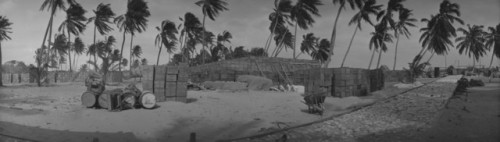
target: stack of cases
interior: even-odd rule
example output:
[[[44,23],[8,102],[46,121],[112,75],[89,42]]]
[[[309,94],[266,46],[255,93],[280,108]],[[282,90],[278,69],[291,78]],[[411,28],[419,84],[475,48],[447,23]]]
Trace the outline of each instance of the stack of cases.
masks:
[[[143,66],[142,75],[143,75],[142,80],[142,86],[144,91],[148,91],[153,92],[153,78],[154,66]]]
[[[165,95],[164,95],[166,92],[165,88],[166,82],[165,84],[166,74],[166,67],[164,66],[157,66],[156,65],[154,74],[154,78],[153,85],[154,83],[154,88],[153,95],[154,93],[157,100],[157,102],[161,102],[166,101]]]
[[[181,102],[186,102],[187,100],[187,82],[189,78],[189,73],[188,75],[187,70],[188,66],[186,65],[179,65],[177,69],[178,69],[177,80],[176,97],[176,101]]]
[[[178,68],[175,66],[168,66],[166,71],[165,88],[165,94],[164,94],[167,101],[176,101],[177,80],[177,76],[179,72]]]

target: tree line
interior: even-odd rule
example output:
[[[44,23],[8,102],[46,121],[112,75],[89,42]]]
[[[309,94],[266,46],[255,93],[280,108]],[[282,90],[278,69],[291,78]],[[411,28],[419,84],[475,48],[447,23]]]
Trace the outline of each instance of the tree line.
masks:
[[[298,0],[294,3],[290,0],[275,0],[273,10],[268,17],[270,22],[269,29],[270,33],[263,47],[258,47],[247,50],[242,46],[230,47],[232,36],[229,30],[215,34],[204,27],[207,18],[214,21],[221,12],[228,11],[228,3],[224,0],[199,0],[193,4],[200,7],[203,16],[201,20],[189,11],[179,18],[180,24],[168,19],[163,20],[156,28],[155,46],[159,47],[156,64],[158,66],[163,47],[167,51],[170,64],[185,62],[191,65],[196,65],[223,60],[248,56],[261,56],[276,57],[284,50],[291,49],[293,53],[291,58],[296,59],[301,55],[310,55],[312,59],[320,61],[322,67],[327,68],[331,61],[336,45],[338,19],[344,10],[355,10],[355,15],[348,21],[350,26],[354,25],[352,37],[343,56],[340,67],[344,67],[349,56],[351,46],[358,32],[361,32],[366,23],[373,28],[368,46],[372,54],[367,68],[371,70],[374,57],[378,52],[378,57],[375,68],[379,68],[382,55],[388,51],[390,44],[394,42],[394,60],[393,71],[398,55],[398,47],[401,36],[411,39],[410,28],[416,28],[417,19],[413,18],[413,10],[409,9],[402,3],[406,0],[389,0],[385,8],[375,0],[331,0],[332,4],[338,8],[333,24],[333,29],[330,39],[317,37],[312,33],[307,33],[302,36],[302,43],[296,48],[297,30],[307,30],[313,27],[316,19],[322,15],[317,7],[325,4],[320,0]],[[61,68],[61,64],[69,64],[69,71],[73,71],[74,65],[78,64],[76,60],[78,56],[85,54],[89,56],[88,63],[79,68],[92,68],[105,74],[111,70],[121,71],[126,66],[135,67],[141,64],[147,64],[147,60],[141,59],[142,49],[140,45],[134,45],[133,40],[135,36],[147,30],[148,20],[151,14],[147,2],[143,0],[127,0],[127,11],[120,15],[115,14],[109,4],[100,3],[93,11],[93,16],[89,18],[85,17],[86,10],[75,0],[44,0],[40,8],[41,11],[50,11],[50,16],[41,46],[35,51],[35,61],[39,76],[43,76],[51,68]],[[460,17],[460,9],[459,4],[444,0],[440,3],[438,12],[420,20],[425,26],[420,28],[421,35],[419,41],[422,47],[420,51],[409,64],[409,71],[415,73],[429,65],[430,59],[435,55],[446,55],[452,47],[456,48],[460,54],[466,54],[475,61],[482,57],[490,50],[494,54],[491,58],[490,67],[494,57],[500,58],[500,24],[486,28],[482,25],[468,25],[463,27],[465,23]],[[5,16],[0,16],[0,57],[1,55],[1,41],[10,40],[11,24]],[[93,42],[87,47],[79,37],[89,25],[93,26]],[[60,11],[66,12],[66,16],[63,22],[58,25],[57,34],[53,34],[53,21],[55,14]],[[116,38],[107,34],[116,28],[122,33],[121,48],[115,48]],[[130,54],[127,60],[123,54],[128,34],[129,40],[129,48]],[[422,61],[422,56],[431,54],[427,61]],[[275,44],[272,50],[270,46],[273,40]],[[199,45],[203,47],[199,50],[195,49]],[[458,44],[453,46],[453,39]]]

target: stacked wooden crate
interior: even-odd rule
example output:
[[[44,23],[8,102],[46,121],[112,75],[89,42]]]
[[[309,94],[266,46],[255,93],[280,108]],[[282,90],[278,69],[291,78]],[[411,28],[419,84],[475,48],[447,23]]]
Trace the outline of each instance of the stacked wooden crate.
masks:
[[[306,70],[297,73],[306,74],[304,81],[306,94],[316,94],[326,92],[325,95],[337,97],[360,96],[368,95],[367,94],[370,89],[370,83],[375,83],[370,81],[370,73],[368,70],[351,68],[338,68],[320,69],[316,68],[314,69]],[[383,84],[378,79],[376,83]],[[323,72],[323,76],[321,76],[321,72]]]
[[[335,86],[335,96],[338,97],[358,96],[362,96],[367,95],[369,87],[369,81],[368,74],[365,69],[347,68],[335,68],[334,71],[337,77],[334,82]]]
[[[187,71],[187,65],[181,65],[179,66],[147,66],[143,67],[143,89],[147,91],[151,91],[156,96],[157,102],[169,101],[173,101],[186,102],[187,98],[187,81],[189,78]]]

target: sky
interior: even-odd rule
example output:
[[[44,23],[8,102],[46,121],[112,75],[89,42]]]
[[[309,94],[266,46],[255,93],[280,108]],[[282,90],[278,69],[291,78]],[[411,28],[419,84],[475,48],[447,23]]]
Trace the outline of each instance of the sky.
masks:
[[[50,16],[49,12],[39,10],[43,0],[0,0],[0,15],[6,16],[13,24],[11,36],[12,40],[2,41],[2,56],[4,62],[12,60],[22,61],[28,64],[34,63],[34,50],[40,47]],[[206,29],[217,35],[227,29],[234,37],[228,45],[234,47],[243,46],[247,49],[254,47],[263,47],[270,32],[268,28],[270,23],[267,16],[272,12],[274,0],[227,0],[229,11],[224,11],[213,21],[207,18]],[[188,12],[193,12],[201,21],[203,17],[200,7],[194,4],[198,0],[147,0],[151,14],[146,31],[135,36],[133,45],[141,45],[143,52],[142,58],[146,58],[150,64],[155,63],[159,48],[153,44],[157,33],[155,27],[160,25],[161,21],[168,19],[178,24],[182,22],[178,19]],[[420,19],[429,17],[438,13],[441,0],[407,0],[402,4],[407,8],[413,10],[414,18],[418,19],[417,28],[410,28],[411,35],[409,39],[401,38],[399,42],[396,69],[401,69],[408,66],[408,64],[421,49],[421,45],[418,40],[421,34],[418,30],[424,26]],[[494,26],[500,23],[500,0],[449,0],[460,5],[461,18],[466,24],[475,25]],[[329,39],[333,28],[334,19],[337,14],[338,6],[333,5],[331,0],[322,0],[323,5],[319,6],[320,17],[314,17],[316,21],[312,27],[307,30],[297,30],[297,50],[302,40],[302,35],[313,32],[316,37]],[[370,24],[362,23],[362,30],[357,32],[350,52],[345,64],[346,67],[367,68],[370,60],[371,52],[368,47],[371,32],[375,30]],[[357,11],[348,8],[342,11],[339,19],[338,30],[333,59],[329,67],[339,67],[348,45],[354,31],[354,25],[349,26],[348,22]],[[466,55],[459,55],[455,48],[451,47],[448,56],[435,56],[430,60],[433,67],[442,67],[451,65],[458,66],[472,65],[473,60]],[[93,17],[93,11],[99,3],[111,4],[112,10],[118,15],[124,14],[126,10],[126,0],[76,0],[87,10],[86,17]],[[387,52],[382,55],[381,64],[392,68],[394,59],[394,43],[389,43]],[[93,27],[91,23],[80,37],[88,47],[93,41]],[[58,11],[54,20],[54,34],[58,33],[56,30],[65,17],[64,11]],[[122,36],[114,24],[115,30],[108,34],[117,37],[116,49],[121,47]],[[476,65],[489,65],[492,53],[488,52],[485,56],[480,59]],[[168,56],[164,49],[161,55],[160,64],[168,63]],[[282,52],[279,57],[292,58],[292,50]],[[129,56],[129,38],[127,34],[124,54]],[[81,55],[77,60],[79,65],[83,64],[89,57]],[[303,54],[298,58],[305,59],[312,59],[308,54]],[[377,0],[378,4],[386,5],[389,0]],[[493,66],[500,66],[500,59],[494,59]],[[98,34],[97,39],[102,41],[105,37]],[[466,25],[455,24],[456,27],[466,27]],[[423,58],[428,59],[430,54]],[[271,48],[275,45],[273,41]],[[371,21],[375,21],[374,16]],[[458,36],[462,36],[459,32]]]

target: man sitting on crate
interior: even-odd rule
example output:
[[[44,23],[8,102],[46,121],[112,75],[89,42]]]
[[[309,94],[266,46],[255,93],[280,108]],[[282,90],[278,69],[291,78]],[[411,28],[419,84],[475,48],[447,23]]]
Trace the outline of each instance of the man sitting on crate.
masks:
[[[85,81],[85,86],[86,86],[88,91],[90,91],[101,94],[105,89],[105,86],[101,75],[98,73],[97,72],[91,71],[88,76],[86,80]]]

